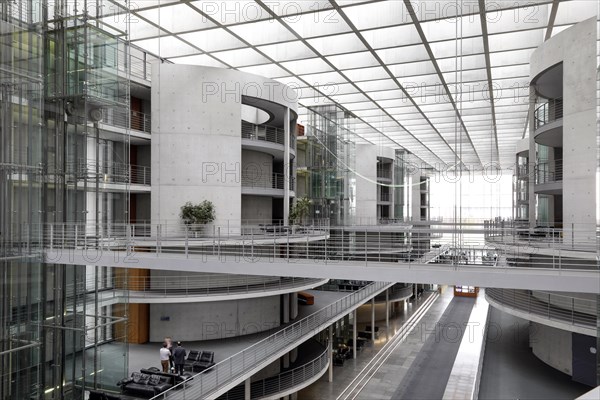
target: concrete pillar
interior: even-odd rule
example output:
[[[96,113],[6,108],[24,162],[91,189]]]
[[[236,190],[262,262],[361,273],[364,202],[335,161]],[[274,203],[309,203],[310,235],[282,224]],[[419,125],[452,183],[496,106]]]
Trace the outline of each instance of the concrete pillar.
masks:
[[[290,353],[290,362],[293,363],[297,360],[298,353],[298,349],[296,346]]]
[[[597,332],[596,353],[596,363],[597,381],[597,385],[600,386],[600,295],[597,295],[596,301],[597,309],[597,319],[596,317],[597,323]]]
[[[329,333],[328,342],[328,356],[329,360],[328,377],[328,382],[333,382],[333,361],[332,357],[333,343],[333,325],[330,325],[328,335]]]
[[[287,324],[290,320],[290,304],[289,306],[290,300],[290,295],[287,293],[282,295],[283,306],[282,307],[283,314],[282,316],[283,320],[282,322]]]
[[[358,324],[357,317],[357,311],[356,308],[353,312],[353,345],[354,349],[353,353],[353,357],[355,360],[357,356],[357,352],[355,351],[357,347],[357,322]]]
[[[244,399],[246,400],[250,400],[251,398],[251,379],[250,377],[245,380],[244,385],[245,390],[244,393]]]
[[[374,343],[375,340],[375,300],[374,296],[371,300],[371,338]]]
[[[386,341],[390,340],[389,339],[389,332],[390,324],[389,326],[390,310],[389,293],[389,289],[387,289],[385,293],[385,304],[386,324]]]
[[[282,358],[282,368],[289,368],[290,362],[290,353],[285,353]]]
[[[284,119],[284,158],[283,162],[284,184],[283,211],[283,224],[288,226],[289,220],[289,211],[290,203],[289,205],[290,193],[290,173],[289,175],[290,164],[290,109],[286,107]]]
[[[298,315],[298,296],[297,292],[295,292],[290,294],[290,319],[295,319]]]

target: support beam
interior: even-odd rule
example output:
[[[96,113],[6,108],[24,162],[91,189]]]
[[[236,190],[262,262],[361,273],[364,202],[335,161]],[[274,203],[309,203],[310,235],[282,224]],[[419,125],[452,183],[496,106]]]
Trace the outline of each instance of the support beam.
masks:
[[[375,339],[375,301],[374,296],[371,300],[371,339],[374,343]]]
[[[244,399],[246,400],[250,400],[251,398],[251,378],[247,378],[244,382],[244,387],[245,391],[244,392]]]
[[[356,352],[357,346],[357,328],[358,330],[357,323],[358,325],[357,316],[357,312],[356,308],[353,312],[353,358],[356,359],[357,357],[357,350]]]
[[[287,226],[289,222],[290,194],[290,125],[290,109],[286,107],[284,119],[284,155],[283,166],[284,182],[283,213],[283,222],[284,226]]]
[[[333,324],[329,326],[328,333],[328,357],[329,361],[328,376],[328,382],[333,382],[333,361],[332,357],[333,345]]]
[[[386,324],[386,343],[389,339],[389,332],[390,324],[389,326],[390,312],[389,292],[388,288],[385,292],[385,304]]]

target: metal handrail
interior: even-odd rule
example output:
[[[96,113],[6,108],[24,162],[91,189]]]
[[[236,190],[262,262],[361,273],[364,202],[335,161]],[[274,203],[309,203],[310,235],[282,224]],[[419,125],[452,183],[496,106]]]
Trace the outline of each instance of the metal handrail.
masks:
[[[101,122],[108,125],[119,127],[127,129],[131,129],[147,133],[151,133],[151,114],[132,110],[130,111],[111,108],[107,109],[105,108],[101,110],[103,114]]]
[[[378,201],[381,202],[390,202],[391,200],[391,194],[389,193],[384,193],[380,191],[378,193]]]
[[[276,397],[277,394],[289,391],[297,388],[307,381],[323,374],[329,364],[328,353],[327,348],[314,359],[302,365],[274,376],[251,383],[251,399],[270,398]],[[216,400],[245,400],[243,391],[228,391]]]
[[[246,139],[260,141],[265,141],[282,145],[284,145],[284,141],[285,133],[284,129],[265,125],[258,125],[245,121],[241,121],[241,135],[242,139]],[[296,145],[296,138],[292,130],[289,135],[290,139],[289,144],[290,148],[295,149]]]
[[[534,292],[523,290],[491,288],[487,288],[485,292],[486,296],[504,305],[527,313],[536,315],[550,320],[554,320],[577,326],[582,326],[595,329],[596,325],[596,315],[582,312],[579,309],[595,309],[596,303],[590,300],[544,292]],[[557,306],[551,303],[553,298],[564,300],[567,299],[566,304],[570,305],[569,309]],[[543,301],[536,297],[534,293],[542,293],[548,297],[547,301]]]
[[[392,173],[390,169],[386,168],[377,168],[377,178],[387,179],[391,179],[392,177]]]
[[[192,380],[185,381],[154,397],[151,399],[184,399],[188,398],[201,399],[217,396],[227,387],[242,382],[249,370],[265,367],[271,360],[286,352],[291,346],[296,347],[313,336],[332,322],[347,314],[371,297],[393,284],[382,282],[375,282],[358,291],[348,295],[312,314],[292,324],[245,349],[218,363],[212,367],[194,376]]]
[[[275,189],[284,190],[284,175],[280,173],[268,173],[262,174],[259,172],[255,174],[244,172],[241,175],[241,183],[242,187],[257,188],[271,189]],[[293,176],[290,176],[289,180],[289,184],[290,190],[294,191],[295,185],[295,180]]]
[[[534,114],[534,129],[537,129],[547,124],[563,118],[563,101],[562,96],[561,98],[551,99],[536,108]]]
[[[536,164],[535,169],[535,184],[542,184],[561,181],[563,180],[563,162],[559,159],[560,160],[548,161],[540,162]]]
[[[243,294],[291,289],[313,285],[322,285],[327,280],[314,278],[280,277],[271,277],[223,274],[203,274],[200,276],[196,275],[190,276],[164,276],[134,277],[118,276],[112,277],[108,284],[104,285],[99,289],[108,290],[127,291],[127,296],[144,297],[169,296],[186,297],[191,296],[195,297],[202,296],[217,296],[231,294]],[[96,283],[95,278],[71,284],[67,284],[65,288],[67,292],[73,288],[75,293],[80,293],[88,288],[93,287]]]
[[[115,183],[136,184],[148,186],[151,185],[151,168],[147,166],[134,165],[116,162],[104,163],[100,163],[97,170],[97,164],[95,161],[82,159],[75,163],[67,163],[67,172],[75,175],[79,179],[95,179],[97,173],[102,183]]]
[[[367,266],[372,263],[412,263],[423,264],[422,255],[433,236],[450,234],[459,229],[464,234],[480,234],[485,243],[470,245],[463,243],[452,243],[453,253],[471,255],[466,266],[460,257],[445,259],[445,265],[451,264],[461,268],[481,265],[482,257],[488,255],[497,261],[493,268],[532,268],[597,270],[596,257],[600,252],[599,238],[595,224],[589,227],[539,228],[531,232],[516,225],[504,226],[500,223],[453,225],[436,225],[431,222],[420,225],[329,226],[329,221],[309,220],[297,225],[278,225],[264,224],[242,225],[241,221],[216,221],[208,225],[193,226],[174,220],[156,224],[151,223],[127,224],[46,224],[40,225],[18,224],[3,232],[5,247],[13,254],[28,255],[34,249],[42,247],[57,257],[66,257],[71,250],[111,254],[115,251],[167,257],[174,255],[202,260],[212,257],[219,260],[241,258],[254,262],[258,260],[309,260],[326,264],[342,263],[347,261],[360,262]],[[528,257],[540,252],[542,248],[549,257],[543,255]]]

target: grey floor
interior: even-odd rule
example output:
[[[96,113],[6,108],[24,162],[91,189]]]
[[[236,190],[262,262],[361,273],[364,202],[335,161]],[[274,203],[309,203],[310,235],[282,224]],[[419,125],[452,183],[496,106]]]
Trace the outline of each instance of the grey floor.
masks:
[[[502,334],[495,338],[489,335],[487,341],[480,386],[479,398],[492,400],[515,399],[575,399],[593,388],[572,381],[570,377],[550,367],[538,359],[531,351],[528,345],[529,338],[528,321],[513,316],[493,308],[491,308],[490,322],[501,328]]]
[[[260,333],[231,338],[201,341],[196,341],[184,342],[183,345],[186,350],[206,350],[215,352],[215,362],[219,362],[235,354],[276,332],[283,328],[279,327],[278,328]],[[160,368],[159,351],[162,343],[148,343],[144,344],[133,344],[129,345],[129,372],[139,371],[142,368],[155,367]],[[341,292],[317,291],[310,291],[315,297],[315,301],[314,305],[299,305],[298,315],[296,321],[305,317],[349,294]],[[174,336],[173,340],[178,340]]]
[[[441,317],[435,333],[429,336],[412,364],[410,369],[393,395],[392,399],[438,399],[442,398],[460,346],[461,341],[475,302],[475,298],[454,297]]]
[[[419,345],[423,343],[424,325],[419,324],[407,338],[406,343],[398,348],[383,365],[359,395],[358,399],[389,399],[397,387],[403,373],[407,371],[410,364],[418,351]],[[377,324],[380,328],[379,337],[372,346],[366,347],[358,354],[356,360],[347,360],[343,366],[335,366],[333,370],[333,382],[327,382],[327,374],[312,385],[300,391],[298,396],[298,400],[311,400],[336,399],[353,380],[357,377],[372,358],[386,344],[385,321],[378,321]],[[399,309],[390,321],[390,335],[394,334],[417,310],[430,294],[426,293],[421,299],[407,303],[406,309]],[[430,320],[426,314],[421,323],[427,322],[427,326],[433,326],[451,299],[445,293],[442,298],[438,299],[430,310],[440,314]]]

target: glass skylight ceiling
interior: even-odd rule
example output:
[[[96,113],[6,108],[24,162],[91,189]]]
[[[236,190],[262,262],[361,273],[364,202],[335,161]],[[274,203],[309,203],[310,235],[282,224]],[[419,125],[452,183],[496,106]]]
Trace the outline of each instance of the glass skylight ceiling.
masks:
[[[555,0],[463,1],[437,0],[345,1],[199,1],[138,0],[130,3],[133,14],[129,30],[132,43],[171,62],[232,68],[270,77],[298,88],[301,124],[309,106],[336,103],[357,117],[355,131],[363,142],[409,150],[424,161],[437,168],[456,165],[477,168],[494,163],[508,169],[513,163],[515,144],[524,135],[528,118],[529,59],[533,50],[548,38],[573,24],[598,15],[599,2],[591,0],[559,1]]]

